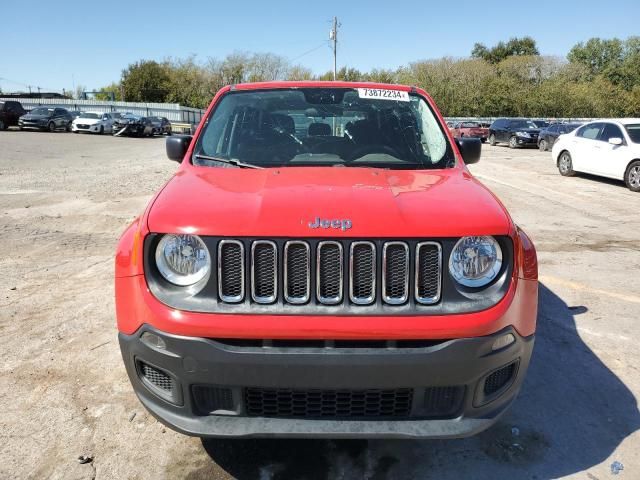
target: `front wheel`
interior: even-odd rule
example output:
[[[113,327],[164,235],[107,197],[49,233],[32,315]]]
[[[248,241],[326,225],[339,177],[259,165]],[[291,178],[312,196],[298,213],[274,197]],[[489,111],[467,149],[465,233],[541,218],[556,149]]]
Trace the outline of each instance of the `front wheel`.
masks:
[[[101,135],[104,134],[104,126],[101,125],[100,128],[99,134]]]
[[[5,121],[0,120],[0,131],[2,130],[6,130],[7,127],[5,123],[3,122]]]
[[[54,122],[49,122],[48,127],[47,125],[47,130],[50,132],[55,132],[56,129],[55,124]]]
[[[546,140],[545,141],[544,139],[539,142],[539,150],[543,152],[547,151],[548,147]]]
[[[626,171],[624,180],[626,185],[631,191],[636,192],[640,192],[640,161],[636,160],[630,164]]]
[[[509,147],[513,149],[517,148],[518,144],[517,145],[517,140],[515,136],[511,136],[509,140]]]
[[[496,145],[496,141],[494,133],[489,136],[489,143],[491,146],[495,146]]]
[[[69,132],[73,131],[72,130],[72,124],[70,123],[68,123],[66,127],[66,131]]]
[[[572,176],[576,174],[572,167],[572,159],[570,153],[566,151],[561,153],[558,162],[558,167],[559,171],[562,176]]]

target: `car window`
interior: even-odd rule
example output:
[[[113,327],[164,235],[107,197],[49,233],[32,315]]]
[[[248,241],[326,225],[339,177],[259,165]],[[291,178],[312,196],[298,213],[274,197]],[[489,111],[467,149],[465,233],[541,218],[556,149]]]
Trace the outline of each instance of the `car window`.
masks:
[[[624,137],[621,130],[617,125],[609,123],[605,123],[602,131],[600,135],[599,140],[606,142],[608,142],[610,138],[620,138],[624,140]]]
[[[640,124],[630,124],[625,126],[625,128],[630,138],[633,143],[640,144]]]
[[[513,120],[509,122],[509,128],[512,129],[534,129],[538,128],[534,122],[527,120]]]
[[[602,123],[594,123],[586,125],[579,129],[576,135],[578,137],[594,140],[598,139],[600,132],[602,128]]]
[[[366,92],[348,88],[298,88],[230,93],[222,98],[208,120],[195,148],[193,162],[198,165],[219,166],[219,162],[201,157],[208,156],[237,159],[243,162],[265,167],[336,165],[348,167],[374,167],[396,169],[447,168],[452,166],[452,149],[434,113],[424,99],[418,95],[410,94],[391,99],[369,97]]]

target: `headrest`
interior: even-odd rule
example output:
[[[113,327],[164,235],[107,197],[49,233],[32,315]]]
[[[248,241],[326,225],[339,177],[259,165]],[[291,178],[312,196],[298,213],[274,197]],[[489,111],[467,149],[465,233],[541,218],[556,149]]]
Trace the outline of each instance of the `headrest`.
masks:
[[[331,136],[331,128],[329,124],[318,122],[314,123],[311,123],[308,128],[308,136]]]

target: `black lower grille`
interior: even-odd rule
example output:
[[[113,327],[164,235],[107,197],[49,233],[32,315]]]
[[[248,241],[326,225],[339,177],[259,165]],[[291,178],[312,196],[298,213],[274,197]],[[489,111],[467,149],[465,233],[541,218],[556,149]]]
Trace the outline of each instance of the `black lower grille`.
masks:
[[[413,395],[413,388],[389,389],[341,390],[313,390],[291,389],[246,388],[244,394],[246,411],[249,416],[295,418],[386,418],[410,417]]]
[[[430,387],[425,389],[425,400],[424,405],[425,411],[425,415],[431,417],[444,417],[456,414],[460,409],[464,394],[464,387],[458,386],[447,386],[443,387]]]
[[[516,363],[512,363],[499,369],[491,374],[485,379],[484,390],[485,395],[490,395],[497,392],[507,385],[512,379],[516,369]]]
[[[140,362],[140,367],[142,376],[153,385],[158,388],[168,393],[172,393],[175,387],[174,382],[171,377],[162,371],[151,366],[143,362]]]
[[[208,415],[220,410],[231,411],[235,409],[235,406],[233,402],[232,389],[225,387],[203,386],[194,386],[192,389],[195,407],[197,412],[202,415]]]

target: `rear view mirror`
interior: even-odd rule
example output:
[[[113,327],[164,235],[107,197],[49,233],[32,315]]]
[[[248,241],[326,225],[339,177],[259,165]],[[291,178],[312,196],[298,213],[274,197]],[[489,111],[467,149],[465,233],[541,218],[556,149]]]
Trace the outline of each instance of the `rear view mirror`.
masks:
[[[169,159],[181,163],[188,149],[193,137],[190,135],[176,135],[167,138],[166,143],[166,152]]]
[[[476,163],[480,160],[481,152],[481,141],[479,138],[463,137],[461,138],[456,138],[455,141],[461,154],[465,164],[472,164]]]
[[[623,143],[623,142],[622,138],[618,137],[613,137],[608,139],[608,143],[612,144],[613,145],[622,145]]]

